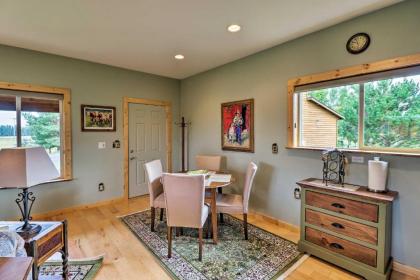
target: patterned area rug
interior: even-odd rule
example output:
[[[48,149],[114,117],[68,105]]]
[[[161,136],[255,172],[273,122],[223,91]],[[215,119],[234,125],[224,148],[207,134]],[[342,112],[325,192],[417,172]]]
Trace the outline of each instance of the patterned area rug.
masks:
[[[99,257],[94,259],[78,260],[69,260],[69,280],[89,280],[93,279],[99,270],[102,265],[103,257]],[[61,261],[48,261],[42,265],[40,269],[39,280],[62,280],[62,268]]]
[[[275,279],[280,276],[302,256],[298,251],[296,244],[252,225],[248,225],[249,233],[249,241],[244,240],[242,221],[232,216],[225,214],[224,222],[218,227],[219,233],[219,243],[215,246],[210,238],[204,241],[203,256],[203,262],[198,262],[198,231],[194,229],[184,229],[184,235],[173,238],[173,251],[171,260],[167,258],[166,218],[161,222],[157,219],[155,232],[150,232],[150,210],[128,215],[121,218],[132,231],[151,251],[160,261],[173,279],[246,279],[254,280],[263,279]]]

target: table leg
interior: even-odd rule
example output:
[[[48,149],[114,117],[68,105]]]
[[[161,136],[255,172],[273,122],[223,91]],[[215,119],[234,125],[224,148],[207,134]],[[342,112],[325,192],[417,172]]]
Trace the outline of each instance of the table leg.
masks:
[[[218,236],[217,219],[216,200],[216,190],[217,189],[213,188],[211,190],[211,208],[212,216],[211,214],[212,222],[213,240],[214,244],[217,244],[218,242]]]
[[[67,224],[67,220],[64,220],[63,223],[63,237],[64,245],[61,251],[62,257],[62,265],[63,271],[62,278],[66,280],[68,279],[68,238],[67,233],[68,235]]]
[[[28,255],[33,257],[32,272],[32,280],[38,280],[39,276],[38,259],[38,252],[36,242],[34,240],[30,242],[29,249],[30,251]]]

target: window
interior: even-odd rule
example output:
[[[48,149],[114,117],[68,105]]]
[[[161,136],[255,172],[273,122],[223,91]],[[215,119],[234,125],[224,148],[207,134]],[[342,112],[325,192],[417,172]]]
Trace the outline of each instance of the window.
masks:
[[[53,93],[23,91],[19,90],[2,89],[2,84],[0,84],[0,148],[17,147],[28,147],[43,146],[59,172],[62,179],[71,179],[71,160],[69,125],[69,103],[65,104],[69,96],[65,94],[58,93],[54,93],[55,88],[51,88]],[[58,89],[59,91],[65,89]]]
[[[295,87],[293,94],[293,139],[295,147],[312,148],[337,148],[354,150],[409,152],[420,153],[420,66],[407,68],[374,73],[359,76],[309,84]]]

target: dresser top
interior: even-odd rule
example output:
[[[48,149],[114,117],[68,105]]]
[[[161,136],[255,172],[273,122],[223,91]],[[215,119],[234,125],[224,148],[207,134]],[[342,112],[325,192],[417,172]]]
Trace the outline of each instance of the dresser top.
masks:
[[[327,192],[336,193],[341,193],[341,194],[345,193],[346,195],[364,198],[368,200],[374,201],[385,202],[391,202],[395,200],[399,193],[395,191],[388,191],[385,193],[377,193],[369,191],[366,186],[352,185],[360,187],[358,190],[354,191],[343,189],[331,188],[324,185],[319,184],[320,179],[313,178],[309,178],[304,180],[297,182],[298,185],[302,187],[322,190]],[[347,184],[350,185],[352,184]]]

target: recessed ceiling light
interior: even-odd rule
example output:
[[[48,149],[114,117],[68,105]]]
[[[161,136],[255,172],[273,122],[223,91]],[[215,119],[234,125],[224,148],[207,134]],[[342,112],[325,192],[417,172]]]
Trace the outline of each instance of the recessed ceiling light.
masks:
[[[185,58],[184,55],[180,54],[178,54],[174,56],[175,59],[180,60],[184,59]]]
[[[233,25],[229,25],[227,28],[228,31],[233,33],[237,32],[241,30],[241,26],[236,24],[231,24]]]

